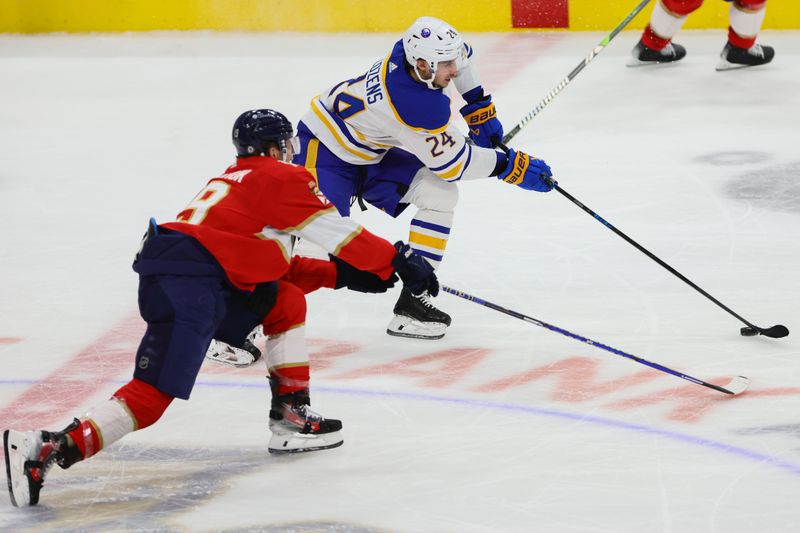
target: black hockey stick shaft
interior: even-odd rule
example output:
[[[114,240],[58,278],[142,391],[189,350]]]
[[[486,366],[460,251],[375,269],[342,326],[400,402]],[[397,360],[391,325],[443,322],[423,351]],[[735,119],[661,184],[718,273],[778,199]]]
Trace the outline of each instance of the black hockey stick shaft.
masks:
[[[768,328],[762,328],[751,323],[736,313],[686,277],[617,228],[597,213],[585,205],[559,186],[557,182],[550,177],[543,178],[554,187],[557,191],[594,218],[677,277],[746,325],[748,326],[739,330],[743,336],[754,336],[759,334],[773,338],[781,338],[789,335],[789,329],[783,325],[775,325]],[[495,142],[495,146],[501,149],[508,154],[510,149],[501,142]]]
[[[669,368],[662,365],[639,357],[571,332],[537,319],[503,307],[456,289],[442,285],[441,289],[446,292],[513,317],[558,333],[579,341],[634,361],[654,369],[720,392],[733,395],[743,392],[749,386],[749,380],[742,376],[735,377],[725,388],[699,379]]]
[[[609,34],[605,36],[601,42],[563,79],[558,84],[555,88],[551,90],[539,104],[531,111],[513,128],[503,137],[502,142],[507,143],[515,136],[559,94],[583,69],[586,65],[590,62],[608,45],[610,41],[628,25],[651,0],[642,0]]]
[[[761,328],[753,324],[726,306],[692,281],[638,243],[594,211],[586,206],[562,188],[556,183],[554,187],[561,194],[612,231],[670,272],[693,288],[708,299],[733,316],[753,330],[752,332],[746,332],[746,328],[742,328],[742,335],[754,335],[757,333],[774,338],[786,337],[789,333],[788,328],[782,325],[776,325],[769,328]]]

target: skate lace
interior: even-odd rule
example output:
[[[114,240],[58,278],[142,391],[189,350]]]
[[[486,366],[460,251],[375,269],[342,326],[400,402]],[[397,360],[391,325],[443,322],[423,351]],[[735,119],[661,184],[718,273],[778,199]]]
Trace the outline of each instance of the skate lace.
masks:
[[[283,421],[291,427],[299,428],[302,432],[317,431],[323,421],[323,417],[310,409],[308,405],[285,405],[285,409]]]
[[[307,405],[303,406],[305,416],[307,420],[314,422],[319,422],[324,419],[322,415],[314,411]]]
[[[759,57],[760,58],[764,58],[764,53],[763,49],[760,44],[755,44],[749,49],[748,50],[748,54]]]
[[[416,299],[422,303],[425,307],[429,308],[434,309],[434,307],[431,301],[431,297],[427,291],[417,295],[413,295]]]
[[[297,416],[295,422],[301,425],[307,422],[312,423],[318,423],[324,418],[319,414],[314,411],[307,405],[302,405],[300,406],[294,406],[288,410]]]

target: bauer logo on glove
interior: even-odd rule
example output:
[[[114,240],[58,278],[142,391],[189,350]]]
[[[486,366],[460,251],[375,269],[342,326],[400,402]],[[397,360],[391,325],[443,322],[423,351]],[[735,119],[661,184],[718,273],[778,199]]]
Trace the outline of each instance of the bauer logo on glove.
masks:
[[[512,162],[510,160],[510,172],[502,180],[506,182],[515,185],[520,185],[524,179],[526,171],[530,165],[530,159],[529,155],[523,152],[517,152]]]
[[[505,168],[498,174],[497,178],[526,190],[533,190],[541,192],[548,192],[552,190],[557,182],[553,180],[549,179],[552,175],[551,169],[543,160],[532,157],[525,153],[510,149],[508,152],[508,161]]]
[[[497,117],[497,112],[490,95],[484,95],[482,88],[479,87],[464,95],[468,102],[460,111],[468,126],[470,139],[477,145],[482,147],[491,148],[495,140],[498,141],[503,138],[503,127]],[[476,98],[475,100],[470,100],[470,96]]]
[[[485,123],[496,116],[496,109],[493,103],[488,103],[490,104],[486,107],[481,108],[465,116],[464,119],[470,127],[476,125]]]

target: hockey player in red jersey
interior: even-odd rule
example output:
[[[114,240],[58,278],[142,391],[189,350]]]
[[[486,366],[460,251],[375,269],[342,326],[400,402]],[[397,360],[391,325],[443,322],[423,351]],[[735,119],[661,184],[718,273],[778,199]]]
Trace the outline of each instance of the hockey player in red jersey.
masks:
[[[341,446],[341,421],[324,418],[310,409],[308,352],[304,342],[305,294],[320,287],[346,287],[364,292],[382,292],[393,285],[398,275],[410,291],[438,293],[438,282],[431,266],[402,242],[393,245],[339,214],[319,191],[315,178],[305,168],[292,164],[292,125],[283,115],[268,109],[243,113],[234,124],[233,140],[238,152],[236,163],[209,181],[174,221],[158,225],[152,220],[132,267],[139,275],[139,308],[148,327],[137,351],[132,380],[61,431],[4,431],[4,448],[9,491],[14,506],[36,505],[48,469],[55,463],[64,468],[88,458],[132,432],[156,423],[174,398],[188,399],[212,337],[239,347],[249,332],[260,322],[268,338],[267,349],[272,395],[270,414],[270,452],[299,452]],[[331,254],[331,261],[292,257],[292,246],[297,237],[310,240]]]
[[[765,16],[767,0],[724,0],[730,2],[728,40],[721,53],[716,70],[726,70],[766,64],[772,61],[775,53],[773,47],[757,44],[756,40]],[[689,14],[695,11],[703,4],[703,0],[657,0],[648,25],[645,29],[640,41],[634,48],[629,66],[663,63],[678,61],[686,55],[686,48],[671,41],[674,36],[682,26]]]

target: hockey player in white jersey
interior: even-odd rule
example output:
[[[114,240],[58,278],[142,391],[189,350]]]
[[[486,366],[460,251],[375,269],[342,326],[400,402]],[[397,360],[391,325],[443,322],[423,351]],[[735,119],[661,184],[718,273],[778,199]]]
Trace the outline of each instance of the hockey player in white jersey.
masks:
[[[453,223],[459,181],[494,177],[524,189],[545,192],[552,190],[551,171],[546,163],[523,152],[495,150],[493,144],[502,139],[503,130],[490,95],[485,94],[471,60],[472,49],[449,23],[432,17],[421,17],[415,21],[385,57],[376,61],[359,76],[340,82],[312,99],[311,108],[302,118],[297,130],[301,148],[293,161],[306,167],[317,177],[320,189],[345,217],[356,201],[365,210],[364,200],[396,218],[410,204],[418,208],[411,222],[408,242],[414,251],[423,256],[436,268],[442,260]],[[451,322],[450,316],[432,305],[429,294],[414,295],[403,289],[394,309],[395,314],[386,331],[395,336],[435,339],[442,338]],[[469,128],[469,140],[454,126],[449,97],[443,91],[452,83],[468,104],[460,110]]]

